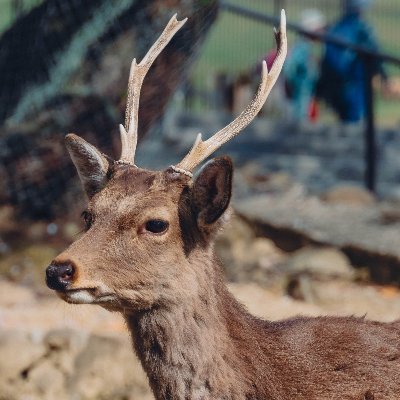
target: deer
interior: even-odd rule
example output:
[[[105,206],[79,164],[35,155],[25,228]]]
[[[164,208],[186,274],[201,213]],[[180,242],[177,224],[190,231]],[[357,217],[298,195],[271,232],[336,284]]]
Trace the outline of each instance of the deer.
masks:
[[[214,240],[229,217],[234,165],[228,156],[222,156],[210,159],[195,172],[196,168],[226,142],[243,130],[255,117],[265,102],[281,71],[287,52],[286,15],[282,9],[279,29],[275,31],[277,46],[277,56],[269,72],[263,61],[261,82],[254,98],[241,114],[230,123],[205,141],[198,135],[192,148],[178,164],[159,171],[143,169],[135,165],[140,90],[145,76],[155,59],[186,20],[178,21],[175,15],[140,63],[134,59],[130,70],[124,126],[119,125],[122,145],[120,160],[115,161],[75,134],[66,135],[66,145],[88,198],[88,207],[83,213],[86,232],[54,259],[46,270],[46,285],[67,303],[98,305],[110,311],[121,313],[130,332],[133,347],[147,375],[155,399],[193,400],[202,399],[246,400],[331,399],[367,400],[400,399],[400,322],[380,323],[357,317],[310,317],[300,316],[280,321],[261,320],[250,314],[230,293],[224,280],[222,269],[214,254]]]

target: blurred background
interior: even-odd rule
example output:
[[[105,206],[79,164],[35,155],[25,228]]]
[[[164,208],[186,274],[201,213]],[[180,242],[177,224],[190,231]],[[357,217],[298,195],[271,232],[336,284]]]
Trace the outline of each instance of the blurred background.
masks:
[[[0,354],[0,400],[29,399],[152,399],[145,376],[130,349],[127,331],[121,318],[96,307],[70,306],[57,299],[44,283],[44,269],[57,254],[82,233],[81,216],[86,200],[63,142],[64,135],[74,131],[112,157],[118,157],[120,149],[118,124],[123,122],[130,63],[133,57],[141,59],[174,13],[189,20],[156,61],[145,80],[140,101],[138,166],[160,170],[178,161],[188,151],[199,131],[209,137],[239,114],[253,97],[259,83],[262,59],[271,67],[276,56],[273,26],[278,26],[280,10],[284,7],[288,16],[289,52],[285,67],[264,108],[253,123],[217,153],[231,156],[235,164],[233,218],[217,241],[216,251],[223,264],[231,291],[254,313],[269,320],[298,315],[351,314],[386,321],[400,318],[400,31],[400,3],[395,0],[147,0],[0,0]]]

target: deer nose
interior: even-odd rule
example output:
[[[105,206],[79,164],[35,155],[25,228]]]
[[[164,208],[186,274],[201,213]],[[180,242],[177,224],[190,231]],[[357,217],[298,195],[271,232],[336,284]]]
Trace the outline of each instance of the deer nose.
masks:
[[[73,279],[75,271],[74,265],[70,262],[60,263],[56,263],[54,262],[48,266],[46,270],[46,283],[49,288],[54,290],[61,291],[65,290],[70,283]]]

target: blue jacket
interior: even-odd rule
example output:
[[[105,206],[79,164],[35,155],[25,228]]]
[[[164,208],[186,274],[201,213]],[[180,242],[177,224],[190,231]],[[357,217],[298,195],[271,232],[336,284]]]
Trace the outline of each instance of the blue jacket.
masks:
[[[341,119],[346,122],[356,122],[364,117],[365,109],[365,67],[364,62],[358,54],[348,49],[331,44],[327,44],[324,59],[322,65],[322,75],[321,77],[322,95],[333,107],[338,113]],[[372,29],[362,18],[360,14],[356,13],[351,13],[346,15],[333,26],[329,29],[328,34],[367,48],[373,50],[378,50],[378,43]],[[386,75],[380,61],[376,59],[372,66],[374,74],[380,74],[385,77]]]

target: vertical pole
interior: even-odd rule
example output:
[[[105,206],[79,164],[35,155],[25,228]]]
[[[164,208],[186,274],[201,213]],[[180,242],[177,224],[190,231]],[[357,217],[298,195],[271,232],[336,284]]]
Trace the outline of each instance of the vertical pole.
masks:
[[[376,133],[374,109],[373,75],[373,62],[374,60],[369,57],[364,57],[365,83],[365,158],[366,162],[365,181],[366,187],[372,192],[376,192],[376,170],[377,158]]]

